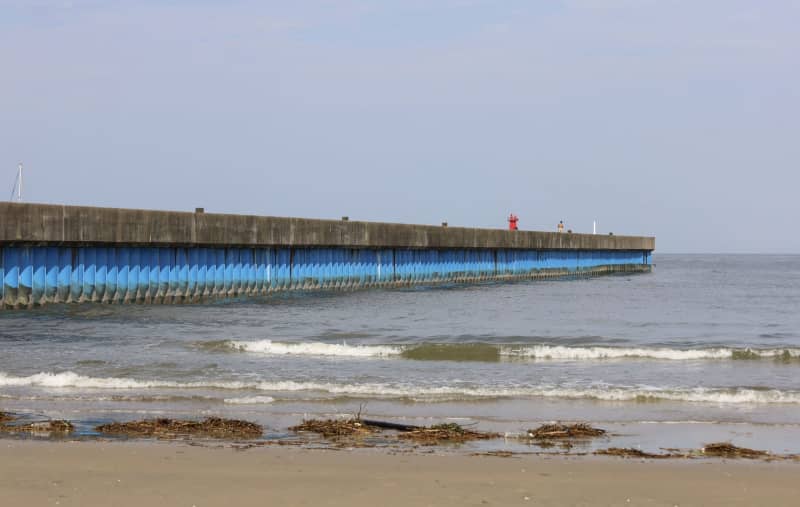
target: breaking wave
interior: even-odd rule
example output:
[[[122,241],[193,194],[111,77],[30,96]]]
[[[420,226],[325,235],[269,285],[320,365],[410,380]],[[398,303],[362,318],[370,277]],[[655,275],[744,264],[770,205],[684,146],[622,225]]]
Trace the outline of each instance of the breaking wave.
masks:
[[[337,344],[332,344],[317,342],[297,342],[293,343],[281,342],[274,342],[270,340],[260,340],[256,341],[229,341],[228,346],[237,350],[275,355],[303,355],[326,356],[361,357],[376,357],[396,355],[401,353],[402,349],[391,346],[377,346]]]
[[[689,349],[642,347],[581,346],[539,345],[503,345],[483,343],[428,343],[413,345],[351,345],[346,343],[336,344],[317,342],[277,342],[270,340],[211,342],[215,345],[206,349],[211,350],[223,349],[272,355],[328,356],[363,358],[381,358],[398,357],[417,360],[484,361],[519,360],[566,360],[643,359],[685,361],[690,360],[744,360],[775,359],[789,361],[800,359],[800,349],[709,348]]]
[[[270,396],[248,396],[246,397],[225,398],[223,401],[228,404],[268,404],[273,402],[276,400]]]
[[[667,401],[726,404],[800,404],[800,391],[784,391],[775,389],[733,388],[729,389],[707,388],[689,388],[663,389],[645,386],[629,387],[599,387],[521,386],[418,386],[406,384],[367,383],[359,384],[341,384],[321,382],[271,381],[243,382],[239,381],[199,382],[147,381],[124,378],[102,378],[82,376],[73,372],[53,373],[46,372],[24,377],[16,377],[0,372],[0,386],[22,386],[48,388],[136,389],[162,388],[175,389],[208,389],[261,391],[276,395],[282,392],[298,392],[303,391],[323,393],[327,395],[378,398],[399,398],[425,402],[520,397],[530,397],[576,399],[589,399],[605,401],[630,402]],[[272,396],[256,395],[252,396],[225,398],[224,402],[233,404],[268,403],[275,400]]]

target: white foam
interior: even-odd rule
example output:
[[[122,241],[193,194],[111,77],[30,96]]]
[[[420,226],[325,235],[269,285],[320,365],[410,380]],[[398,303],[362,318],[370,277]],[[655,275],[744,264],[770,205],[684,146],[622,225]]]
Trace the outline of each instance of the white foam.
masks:
[[[25,377],[14,377],[0,372],[0,386],[24,386],[48,388],[84,388],[117,390],[158,388],[181,389],[209,389],[266,391],[272,393],[305,391],[359,397],[388,398],[407,398],[419,401],[436,401],[484,398],[533,397],[577,399],[593,399],[607,401],[637,401],[660,400],[723,404],[800,404],[800,391],[783,391],[775,389],[724,389],[698,388],[662,389],[644,386],[634,387],[595,387],[583,388],[536,386],[526,387],[522,386],[506,387],[499,386],[483,387],[461,386],[418,386],[403,384],[364,383],[360,384],[341,384],[318,382],[276,381],[244,382],[238,381],[216,382],[199,382],[145,381],[122,378],[99,378],[82,376],[73,372],[53,373],[41,373]],[[224,401],[232,403],[237,398],[231,397]],[[265,398],[258,403],[266,403]]]
[[[786,350],[792,358],[800,358],[800,350],[795,349],[735,349],[729,348],[695,349],[650,348],[608,347],[599,346],[587,347],[573,347],[546,345],[539,345],[527,346],[502,346],[501,355],[511,357],[560,360],[588,360],[630,358],[640,358],[666,360],[709,360],[732,359],[735,353],[744,353],[759,358],[774,358],[781,357]]]
[[[276,400],[270,396],[247,396],[249,397],[225,398],[223,403],[232,404],[268,404],[273,402]]]
[[[203,388],[240,389],[248,388],[248,384],[241,382],[214,382],[210,383],[200,382],[183,383],[161,380],[145,381],[127,378],[101,377],[88,377],[69,371],[58,373],[44,372],[25,377],[18,377],[10,376],[0,371],[0,387],[7,386],[23,386],[53,388],[128,389],[171,388]]]
[[[397,355],[404,350],[400,347],[375,345],[377,346],[361,345],[334,344],[315,342],[299,342],[295,343],[275,342],[268,340],[259,340],[257,341],[229,341],[230,346],[236,349],[244,351],[274,355],[302,355],[325,356],[356,357],[383,357]]]

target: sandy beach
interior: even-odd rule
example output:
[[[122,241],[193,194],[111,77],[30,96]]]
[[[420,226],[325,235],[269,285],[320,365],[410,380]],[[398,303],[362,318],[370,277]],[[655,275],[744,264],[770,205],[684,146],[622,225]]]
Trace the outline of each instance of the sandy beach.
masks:
[[[0,444],[0,505],[125,506],[158,505],[212,506],[221,505],[562,505],[796,505],[800,487],[797,482],[798,464],[713,460],[668,462],[609,458],[577,458],[529,456],[500,457],[432,454],[394,454],[372,450],[314,450],[280,447],[266,447],[238,450],[227,447],[200,447],[177,443],[44,442],[5,440]]]

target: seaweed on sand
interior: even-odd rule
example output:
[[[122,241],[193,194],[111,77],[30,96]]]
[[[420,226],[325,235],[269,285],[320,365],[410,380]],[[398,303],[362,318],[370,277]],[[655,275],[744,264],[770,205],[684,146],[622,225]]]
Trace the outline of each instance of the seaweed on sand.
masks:
[[[201,421],[181,420],[162,418],[121,423],[117,422],[105,424],[95,427],[98,432],[110,435],[137,437],[154,437],[168,439],[193,436],[218,439],[257,438],[263,434],[263,428],[258,424],[246,421],[210,417]]]
[[[593,427],[585,423],[568,424],[554,423],[552,424],[545,424],[535,429],[529,430],[527,434],[529,438],[544,440],[547,439],[562,439],[598,437],[606,434],[605,430]]]
[[[0,411],[0,424],[12,421],[16,418],[10,414]]]
[[[411,431],[400,433],[399,438],[413,441],[425,445],[436,445],[441,442],[451,442],[460,443],[475,440],[483,440],[497,438],[501,435],[495,433],[481,432],[465,428],[455,423],[446,423],[427,427],[420,427]]]
[[[74,430],[74,426],[69,421],[63,420],[54,420],[26,423],[27,424],[10,425],[4,423],[14,419],[10,419],[0,420],[0,431],[20,433],[70,433]]]
[[[292,431],[299,432],[311,432],[319,434],[326,438],[349,436],[365,435],[373,433],[373,429],[369,426],[363,423],[359,416],[347,419],[341,419],[337,420],[333,419],[312,419],[304,420],[301,424],[288,428]]]
[[[735,446],[726,442],[710,443],[703,447],[702,451],[703,455],[715,457],[756,459],[769,457],[770,455],[767,451],[751,449],[742,447]]]
[[[657,454],[645,452],[634,448],[619,448],[613,447],[611,448],[598,450],[593,453],[597,455],[605,455],[635,458],[643,458],[662,459],[669,458],[684,457],[683,455],[675,454]]]

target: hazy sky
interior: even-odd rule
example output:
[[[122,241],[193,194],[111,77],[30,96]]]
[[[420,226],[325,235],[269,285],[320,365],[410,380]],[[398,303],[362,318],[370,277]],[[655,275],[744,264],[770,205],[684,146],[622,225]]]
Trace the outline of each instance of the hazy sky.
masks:
[[[791,0],[518,0],[164,1],[0,0],[0,200],[9,197],[19,159],[26,167],[25,201],[94,205],[222,212],[410,222],[505,228],[508,212],[519,214],[521,229],[553,230],[562,218],[572,230],[588,232],[595,218],[601,232],[657,235],[658,252],[800,252],[800,2]]]

